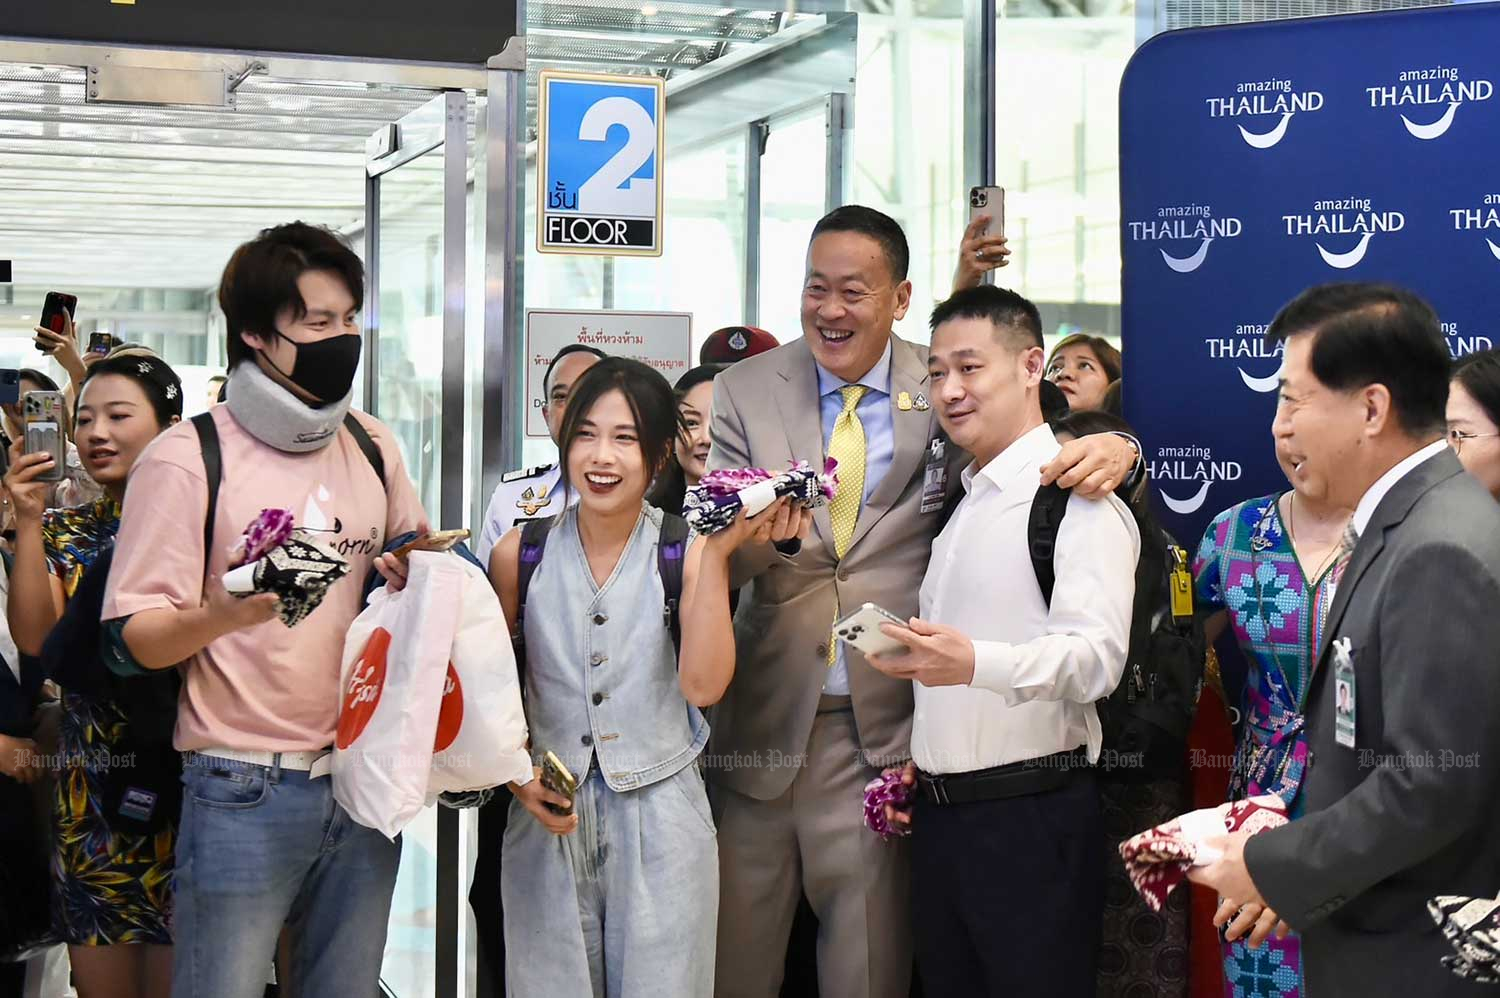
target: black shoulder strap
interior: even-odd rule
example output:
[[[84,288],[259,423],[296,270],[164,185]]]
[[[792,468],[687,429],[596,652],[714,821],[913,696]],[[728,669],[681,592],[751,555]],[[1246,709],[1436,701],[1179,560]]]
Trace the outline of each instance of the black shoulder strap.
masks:
[[[524,672],[526,667],[524,636],[524,619],[530,583],[543,555],[548,534],[553,524],[553,517],[525,521],[522,525],[520,548],[518,553],[517,600],[516,630],[513,640],[518,671],[521,677],[521,685],[524,694],[525,682]]]
[[[212,413],[206,412],[193,416],[192,422],[198,436],[204,466],[207,489],[207,501],[203,534],[204,576],[206,580],[208,574],[217,514],[218,496],[222,478],[222,461],[219,437]]]
[[[664,588],[664,612],[665,622],[670,632],[676,652],[680,655],[681,639],[680,604],[683,586],[686,541],[690,532],[688,522],[681,517],[664,512],[658,544],[658,569]]]
[[[1066,513],[1069,491],[1054,484],[1039,487],[1033,500],[1027,530],[1028,548],[1035,576],[1045,602],[1049,608],[1055,581],[1053,558],[1061,521]]]
[[[377,474],[383,486],[387,485],[383,455],[378,447],[363,426],[352,413],[345,413],[344,425]]]

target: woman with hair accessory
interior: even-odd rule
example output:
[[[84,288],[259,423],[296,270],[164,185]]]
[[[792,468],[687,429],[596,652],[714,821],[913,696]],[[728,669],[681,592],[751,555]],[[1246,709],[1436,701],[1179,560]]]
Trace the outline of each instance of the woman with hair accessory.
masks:
[[[118,701],[65,687],[59,747],[61,766],[53,801],[54,920],[67,944],[80,998],[133,998],[166,993],[170,986],[170,897],[176,827],[170,816],[173,787],[158,787],[157,800],[142,788],[115,800],[112,780],[137,767],[132,719]],[[7,619],[20,652],[37,656],[94,563],[110,551],[118,528],[127,478],[138,456],[159,433],[181,420],[182,384],[171,367],[150,351],[138,348],[118,352],[90,366],[80,388],[75,430],[84,469],[105,490],[102,498],[69,508],[46,509],[50,483],[36,480],[54,465],[49,453],[24,453],[24,438],[13,444],[5,484],[15,507],[17,539]]]

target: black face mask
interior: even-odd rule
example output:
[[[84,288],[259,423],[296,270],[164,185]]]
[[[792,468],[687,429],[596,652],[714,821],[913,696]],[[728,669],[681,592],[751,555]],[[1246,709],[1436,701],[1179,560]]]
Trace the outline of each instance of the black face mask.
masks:
[[[362,336],[346,334],[315,342],[302,343],[292,340],[278,331],[277,335],[294,347],[295,358],[291,374],[283,371],[267,358],[267,363],[289,381],[324,403],[337,402],[349,394],[356,374],[363,346]]]

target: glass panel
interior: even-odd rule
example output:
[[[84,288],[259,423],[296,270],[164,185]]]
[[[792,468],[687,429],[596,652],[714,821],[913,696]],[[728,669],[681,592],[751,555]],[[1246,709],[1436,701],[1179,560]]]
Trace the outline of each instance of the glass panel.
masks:
[[[825,212],[826,162],[826,114],[821,104],[804,113],[773,121],[761,163],[760,325],[786,344],[801,335],[800,290],[805,274],[806,251],[812,228]]]
[[[693,316],[692,355],[694,359],[704,339],[716,329],[743,323],[744,198],[744,135],[740,134],[674,157],[669,165],[671,179],[666,190],[666,230],[663,256],[659,259],[619,258],[615,264],[615,304],[617,308],[691,312]],[[672,279],[662,280],[663,267]]]
[[[440,465],[441,380],[443,323],[443,151],[440,147],[379,178],[379,302],[377,415],[390,426],[400,444],[409,473],[424,507],[434,514],[440,507]]]
[[[379,373],[375,412],[392,430],[424,508],[436,516],[441,498],[440,438],[443,313],[444,149],[438,148],[379,178],[378,238],[378,333]],[[382,976],[390,990],[400,998],[425,998],[434,994],[437,849],[436,808],[422,812],[403,832],[401,861],[392,905]]]

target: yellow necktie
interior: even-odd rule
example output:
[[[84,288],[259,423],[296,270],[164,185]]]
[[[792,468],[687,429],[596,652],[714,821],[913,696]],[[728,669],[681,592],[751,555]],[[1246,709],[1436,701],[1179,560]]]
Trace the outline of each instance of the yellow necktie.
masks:
[[[866,439],[863,426],[856,412],[856,407],[868,389],[860,384],[842,387],[843,408],[836,420],[828,447],[828,456],[837,460],[838,489],[829,506],[836,556],[841,559],[849,548],[855,528],[864,490],[866,455]],[[827,660],[829,667],[835,663],[837,654],[837,637],[831,635]],[[840,614],[836,605],[835,622]]]

